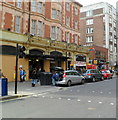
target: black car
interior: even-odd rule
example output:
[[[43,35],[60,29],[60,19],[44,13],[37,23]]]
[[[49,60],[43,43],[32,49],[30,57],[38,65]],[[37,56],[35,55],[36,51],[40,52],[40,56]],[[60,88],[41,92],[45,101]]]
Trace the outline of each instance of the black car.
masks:
[[[96,69],[89,69],[84,72],[86,73],[83,73],[83,75],[85,78],[86,82],[91,81],[95,82],[99,80],[104,80],[103,74],[98,70]]]

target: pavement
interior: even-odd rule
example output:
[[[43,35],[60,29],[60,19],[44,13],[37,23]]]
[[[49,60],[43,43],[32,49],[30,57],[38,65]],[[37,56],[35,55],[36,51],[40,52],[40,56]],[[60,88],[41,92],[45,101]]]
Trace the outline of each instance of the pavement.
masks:
[[[58,90],[62,88],[60,87],[49,85],[44,85],[36,84],[36,86],[34,87],[31,86],[31,82],[29,79],[28,81],[22,82],[17,82],[17,94],[15,94],[15,82],[8,82],[8,94],[5,96],[0,96],[0,101],[9,100],[9,99],[13,99],[21,97],[25,97],[31,95],[38,94],[42,94],[50,92],[58,91]]]
[[[13,99],[21,97],[25,97],[31,95],[40,94],[44,94],[50,92],[55,92],[62,89],[62,87],[60,87],[49,85],[44,85],[36,84],[36,86],[34,87],[31,86],[31,82],[29,79],[28,81],[22,82],[17,82],[17,94],[15,94],[15,82],[8,82],[8,94],[5,96],[0,96],[0,102],[6,100]],[[113,78],[118,77],[118,76],[117,76],[114,74]]]

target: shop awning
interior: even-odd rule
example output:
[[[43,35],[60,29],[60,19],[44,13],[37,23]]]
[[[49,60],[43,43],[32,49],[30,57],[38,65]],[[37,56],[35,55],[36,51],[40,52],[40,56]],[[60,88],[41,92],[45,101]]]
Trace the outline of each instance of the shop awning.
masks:
[[[69,59],[69,57],[63,56],[57,56],[49,55],[45,55],[45,57],[46,59],[51,58],[52,58],[56,60],[57,58],[57,60],[62,59],[60,60],[65,60]]]
[[[38,54],[40,55],[36,54],[30,54],[26,55],[26,58],[31,59],[35,58],[38,59],[43,59],[43,60],[47,59],[51,59],[52,58],[54,60],[61,60],[66,61],[66,60],[70,58],[65,56],[60,56],[46,55],[42,55]]]

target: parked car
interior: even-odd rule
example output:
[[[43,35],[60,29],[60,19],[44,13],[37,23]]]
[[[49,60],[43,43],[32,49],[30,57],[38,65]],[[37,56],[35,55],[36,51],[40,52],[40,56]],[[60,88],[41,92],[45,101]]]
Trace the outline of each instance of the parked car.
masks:
[[[104,79],[112,79],[113,73],[112,73],[108,70],[101,70],[102,75],[103,73]]]
[[[99,70],[95,69],[89,69],[84,72],[86,73],[83,73],[83,75],[85,78],[86,82],[92,81],[95,82],[99,80],[104,80],[104,76],[103,75]]]
[[[57,82],[56,80],[56,85],[63,85],[72,86],[70,85],[75,84],[79,83],[84,84],[85,82],[85,81],[84,77],[75,70],[69,70],[65,71],[62,71],[64,72],[60,74],[60,78]]]

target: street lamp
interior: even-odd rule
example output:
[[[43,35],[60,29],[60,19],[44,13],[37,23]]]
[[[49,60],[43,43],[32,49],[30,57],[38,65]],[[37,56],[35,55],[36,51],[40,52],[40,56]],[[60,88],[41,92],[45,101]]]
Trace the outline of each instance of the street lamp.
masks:
[[[114,37],[116,40],[117,46],[116,53],[118,53],[118,37]],[[118,56],[117,54],[116,62],[116,66],[118,69]]]

